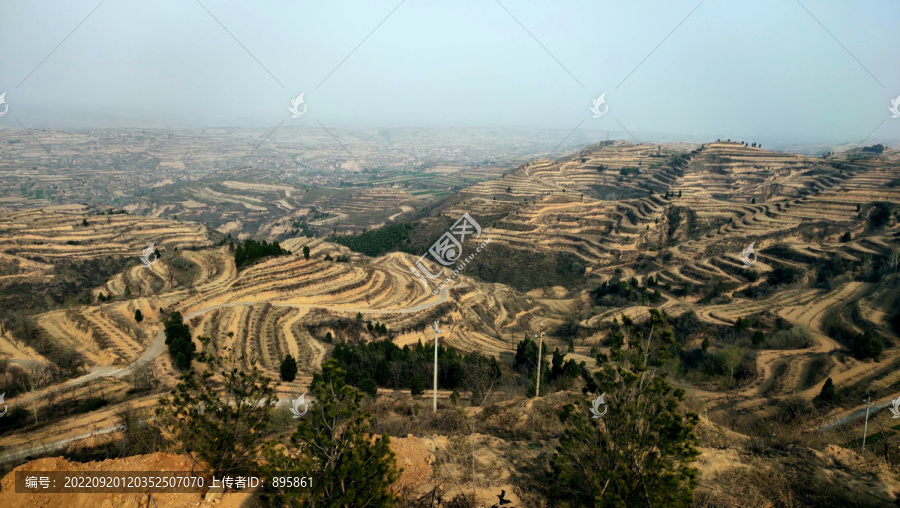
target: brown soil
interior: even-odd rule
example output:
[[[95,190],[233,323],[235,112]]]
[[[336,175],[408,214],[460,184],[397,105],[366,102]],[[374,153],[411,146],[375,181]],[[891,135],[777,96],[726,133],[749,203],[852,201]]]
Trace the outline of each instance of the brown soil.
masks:
[[[18,467],[5,476],[0,484],[0,506],[6,508],[29,507],[115,507],[120,508],[153,507],[214,506],[218,508],[240,507],[252,497],[252,492],[207,492],[205,496],[185,493],[175,494],[153,494],[151,503],[149,494],[105,494],[91,493],[69,494],[32,494],[15,492],[15,471],[187,471],[199,469],[187,456],[165,453],[155,453],[118,459],[84,463],[69,461],[61,457],[45,458],[32,461]],[[396,491],[407,497],[417,497],[429,491],[433,472],[432,468],[435,458],[433,445],[418,437],[409,436],[405,438],[392,438],[390,445],[396,456],[397,464],[402,470],[400,479],[395,484]]]
[[[5,476],[2,480],[0,494],[0,505],[5,508],[34,507],[97,508],[135,508],[164,507],[181,508],[185,506],[215,506],[219,508],[238,508],[251,498],[252,493],[227,493],[223,495],[208,493],[205,497],[198,494],[179,493],[159,494],[86,493],[70,494],[38,494],[16,493],[14,485],[15,471],[190,471],[195,465],[186,456],[164,453],[156,453],[125,458],[85,463],[67,461],[60,457],[39,459],[20,466]]]

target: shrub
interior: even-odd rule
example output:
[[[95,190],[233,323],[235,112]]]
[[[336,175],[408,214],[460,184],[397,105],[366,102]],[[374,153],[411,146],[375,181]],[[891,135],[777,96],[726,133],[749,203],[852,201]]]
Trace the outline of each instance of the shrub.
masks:
[[[765,345],[766,349],[803,349],[809,347],[812,343],[811,334],[807,328],[800,326],[793,326],[788,329],[777,330],[765,339]]]
[[[890,218],[890,213],[891,209],[889,204],[884,202],[879,202],[874,204],[868,218],[871,228],[878,228],[886,225]]]
[[[883,349],[883,343],[881,338],[871,330],[867,329],[855,339],[853,346],[853,356],[859,359],[872,358],[878,361]]]
[[[803,273],[800,269],[786,266],[779,266],[770,272],[767,278],[768,283],[772,285],[789,284],[799,281],[802,277]]]

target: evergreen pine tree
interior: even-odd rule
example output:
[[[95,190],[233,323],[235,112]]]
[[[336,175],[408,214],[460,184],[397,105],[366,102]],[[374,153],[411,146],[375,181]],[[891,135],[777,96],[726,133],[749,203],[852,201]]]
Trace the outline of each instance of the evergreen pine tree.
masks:
[[[764,332],[760,330],[756,330],[753,334],[751,338],[752,343],[757,346],[763,344],[765,340],[765,336]]]
[[[279,371],[281,380],[287,382],[291,382],[295,380],[298,370],[296,361],[291,354],[287,354],[281,363]]]
[[[650,319],[641,325],[627,326],[629,348],[612,348],[612,361],[603,364],[594,377],[598,390],[606,394],[607,412],[601,419],[590,418],[589,403],[570,404],[559,413],[567,428],[560,438],[556,454],[551,459],[550,492],[558,506],[645,506],[692,507],[697,471],[690,465],[699,455],[694,429],[700,418],[695,414],[678,411],[684,397],[684,390],[671,387],[665,373],[665,365],[678,348],[664,313],[652,308]]]
[[[377,397],[377,386],[374,380],[370,377],[366,375],[359,383],[359,388],[361,392],[368,395],[373,398],[373,399]]]
[[[176,367],[181,370],[188,369],[196,348],[192,340],[190,331],[188,327],[183,321],[181,313],[177,311],[169,314],[164,324],[165,343]]]
[[[413,376],[410,382],[411,395],[416,396],[423,395],[425,388],[425,382],[423,378],[420,373],[416,372]]]
[[[359,507],[394,506],[399,500],[390,487],[399,477],[394,455],[390,449],[388,435],[373,438],[370,434],[374,421],[370,413],[360,407],[363,394],[346,382],[346,372],[339,368],[336,360],[330,359],[324,363],[321,373],[316,373],[310,386],[314,399],[307,416],[301,419],[288,444],[273,441],[266,448],[265,454],[272,474],[301,471],[313,477],[311,487],[306,489],[275,489],[263,494],[265,504],[271,506],[336,507],[350,506]]]
[[[836,402],[836,393],[834,383],[830,377],[826,379],[826,380],[818,396],[814,398],[814,403],[829,404]]]
[[[249,469],[257,469],[257,458],[261,445],[259,435],[268,425],[273,407],[277,399],[270,379],[264,376],[254,363],[250,369],[237,368],[234,357],[227,352],[222,356],[202,354],[198,360],[208,362],[203,374],[199,374],[192,369],[182,376],[170,395],[162,398],[156,412],[159,424],[177,445],[173,448],[205,461],[216,473],[245,471]]]

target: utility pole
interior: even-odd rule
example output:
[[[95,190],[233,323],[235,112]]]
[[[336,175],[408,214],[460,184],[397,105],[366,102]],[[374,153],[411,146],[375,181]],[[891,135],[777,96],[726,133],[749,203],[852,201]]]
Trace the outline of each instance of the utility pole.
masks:
[[[543,329],[543,323],[541,323],[541,327],[539,341],[538,360],[537,371],[536,392],[535,396],[539,398],[539,394],[541,375],[542,353],[542,342],[544,334]]]
[[[442,332],[438,325],[438,321],[435,320],[431,328],[434,332],[434,365],[433,388],[433,412],[436,413],[437,405],[438,370],[438,334]]]
[[[862,448],[861,452],[865,451],[865,446],[867,430],[867,424],[869,415],[870,395],[866,400],[866,414],[864,428],[864,433],[862,443]]]

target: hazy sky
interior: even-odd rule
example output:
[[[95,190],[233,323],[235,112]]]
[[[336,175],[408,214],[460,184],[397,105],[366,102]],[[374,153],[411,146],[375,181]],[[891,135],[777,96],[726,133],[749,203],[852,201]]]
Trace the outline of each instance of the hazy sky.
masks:
[[[602,2],[598,1],[447,0],[288,1],[158,0],[52,1],[2,0],[0,4],[0,93],[5,92],[9,111],[0,121],[6,127],[120,127],[265,126],[317,126],[317,120],[330,127],[413,126],[488,126],[621,131],[620,123],[637,136],[710,137],[858,143],[875,130],[867,142],[900,140],[900,118],[892,119],[888,108],[900,92],[900,23],[896,0],[856,2],[807,0]],[[304,91],[308,114],[290,119],[290,101]],[[591,100],[606,91],[607,115],[592,119]]]

